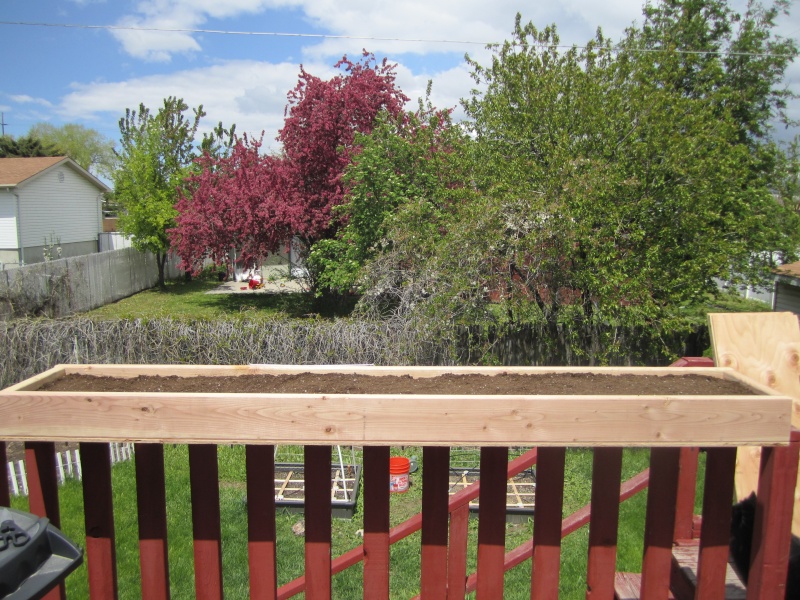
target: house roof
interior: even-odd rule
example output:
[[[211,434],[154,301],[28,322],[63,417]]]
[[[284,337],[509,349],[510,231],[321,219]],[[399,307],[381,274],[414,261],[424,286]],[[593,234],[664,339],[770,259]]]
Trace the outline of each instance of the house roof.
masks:
[[[0,188],[14,188],[57,166],[62,165],[70,167],[81,176],[88,180],[103,191],[110,191],[109,187],[81,167],[67,156],[56,156],[53,157],[0,158]]]
[[[791,277],[800,278],[800,261],[792,263],[783,265],[777,268],[775,271],[778,275],[781,275]]]

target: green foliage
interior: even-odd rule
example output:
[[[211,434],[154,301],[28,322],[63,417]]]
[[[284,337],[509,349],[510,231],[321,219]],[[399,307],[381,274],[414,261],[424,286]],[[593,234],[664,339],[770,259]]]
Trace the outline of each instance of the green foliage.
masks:
[[[35,137],[29,136],[25,137],[13,138],[9,136],[0,136],[0,158],[31,157],[37,157],[60,156],[64,154],[64,151],[50,143],[45,142]]]
[[[370,135],[357,134],[355,142],[362,148],[345,171],[344,181],[347,186],[346,202],[333,210],[341,226],[336,239],[322,240],[313,245],[309,255],[309,265],[316,271],[320,288],[344,293],[359,285],[363,266],[376,256],[390,252],[410,219],[414,221],[414,238],[420,242],[438,239],[440,235],[438,229],[451,204],[461,195],[465,176],[458,168],[462,164],[466,139],[460,128],[452,123],[449,112],[436,110],[429,104],[425,106],[421,103],[418,111],[395,115],[382,111]],[[423,219],[413,216],[423,214]]]
[[[119,167],[114,174],[114,200],[121,208],[118,224],[121,231],[132,236],[132,243],[138,250],[154,252],[159,264],[159,286],[164,287],[164,264],[170,243],[167,231],[174,228],[177,212],[174,207],[184,179],[191,171],[193,161],[198,155],[195,140],[200,120],[205,114],[202,105],[193,110],[193,118],[184,114],[190,107],[180,98],[168,97],[155,115],[141,103],[138,112],[126,109],[126,116],[120,119],[121,147],[118,153]],[[207,138],[202,143],[206,151],[223,151],[230,143],[224,144],[224,135],[232,136],[233,129],[225,130],[220,123],[211,139]]]
[[[331,242],[326,258],[349,257],[355,259],[340,281],[360,271],[363,288],[362,312],[416,318],[418,325],[447,339],[468,325],[476,348],[485,347],[484,359],[492,360],[492,339],[531,327],[544,333],[545,342],[578,360],[616,361],[643,331],[653,353],[670,346],[672,337],[689,335],[696,325],[683,317],[688,306],[703,312],[709,298],[718,295],[717,282],[765,284],[777,263],[794,259],[800,244],[800,220],[797,213],[797,147],[781,148],[769,138],[772,118],[780,118],[792,94],[782,87],[785,70],[797,53],[796,44],[774,34],[775,18],[788,7],[782,0],[768,9],[752,1],[744,15],[736,15],[721,0],[664,0],[646,5],[643,26],[631,26],[616,45],[600,32],[583,46],[563,50],[555,26],[540,29],[517,18],[512,39],[492,47],[494,54],[488,66],[468,59],[477,88],[464,103],[472,139],[461,147],[460,189],[470,192],[432,218],[411,199],[387,203],[394,220],[379,214],[380,243],[371,254],[356,256],[355,236]],[[358,191],[371,192],[357,180],[350,197],[356,207]],[[383,167],[381,179],[395,185],[394,174]]]
[[[41,122],[32,126],[28,134],[29,138],[39,140],[43,145],[57,148],[86,170],[96,175],[108,178],[112,177],[116,161],[116,156],[114,152],[114,142],[106,138],[96,130],[72,123],[57,127],[47,122]]]
[[[481,214],[490,222],[474,238],[484,240],[474,250],[496,261],[482,270],[491,290],[499,287],[512,303],[534,300],[547,315],[577,304],[585,316],[618,314],[631,305],[649,319],[672,307],[699,301],[715,289],[715,278],[756,280],[767,275],[774,251],[790,258],[799,243],[797,222],[772,195],[764,165],[751,150],[757,139],[743,140],[742,130],[759,131],[759,125],[739,121],[727,101],[736,90],[724,80],[726,66],[717,54],[683,54],[676,49],[718,50],[732,18],[718,2],[662,2],[648,7],[645,29],[630,28],[623,43],[616,49],[600,34],[584,48],[561,52],[555,28],[538,29],[517,19],[513,40],[500,45],[489,68],[472,62],[476,81],[485,87],[465,104],[480,146],[476,170],[482,205],[463,221],[465,229]],[[775,77],[771,70],[761,78]]]

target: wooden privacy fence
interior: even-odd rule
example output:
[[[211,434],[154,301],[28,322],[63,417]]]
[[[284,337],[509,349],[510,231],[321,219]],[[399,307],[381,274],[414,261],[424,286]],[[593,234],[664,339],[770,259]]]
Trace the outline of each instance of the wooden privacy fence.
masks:
[[[189,453],[196,596],[201,599],[222,598],[222,554],[217,445],[237,439],[246,444],[248,550],[251,598],[286,598],[304,590],[306,598],[330,598],[332,573],[363,562],[364,598],[389,598],[389,550],[391,543],[421,528],[420,596],[425,599],[461,598],[473,589],[479,599],[502,598],[504,570],[531,558],[531,598],[557,598],[561,538],[589,522],[588,597],[613,598],[616,575],[616,536],[620,501],[649,485],[640,589],[642,598],[666,598],[671,586],[674,542],[693,537],[692,514],[697,442],[701,441],[708,453],[702,523],[697,548],[697,594],[703,598],[724,597],[736,445],[762,445],[755,529],[748,598],[780,598],[785,579],[800,435],[790,430],[791,400],[751,381],[753,397],[600,396],[423,397],[249,394],[128,394],[37,391],[44,382],[78,371],[129,376],[140,370],[189,376],[227,373],[226,367],[143,367],[63,366],[0,393],[0,437],[25,442],[31,511],[59,522],[54,442],[72,438],[80,440],[90,597],[113,598],[117,595],[115,540],[109,441],[135,440],[140,559],[143,598],[169,598],[164,456],[163,443],[189,443]],[[305,445],[305,576],[278,588],[274,482],[274,443],[298,443]],[[364,544],[334,560],[331,553],[330,460],[333,443],[363,445]],[[389,446],[396,443],[423,445],[422,513],[399,527],[389,528]],[[506,479],[510,474],[536,463],[537,494],[531,542],[505,553]],[[591,505],[562,522],[566,447],[595,447]],[[448,497],[450,446],[480,445],[481,484]],[[623,447],[651,447],[650,471],[627,482],[619,481]],[[476,573],[467,573],[465,557],[468,504],[474,493],[480,497]],[[509,464],[507,447],[536,438],[539,446]],[[711,377],[738,378],[730,369],[674,369],[670,373],[699,372]],[[454,369],[414,368],[414,376],[423,377]],[[285,371],[313,371],[314,367],[281,367]],[[663,369],[634,369],[638,373],[663,374]],[[371,368],[372,375],[394,371],[387,368]],[[490,374],[497,369],[461,369]]]

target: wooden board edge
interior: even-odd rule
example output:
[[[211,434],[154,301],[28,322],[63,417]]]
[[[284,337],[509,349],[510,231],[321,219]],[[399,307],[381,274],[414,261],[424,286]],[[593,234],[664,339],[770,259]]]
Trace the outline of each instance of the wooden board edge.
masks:
[[[143,375],[178,376],[184,377],[201,376],[224,376],[252,374],[340,373],[344,372],[377,376],[384,375],[411,375],[417,377],[433,377],[447,373],[492,375],[503,374],[583,373],[597,373],[601,374],[674,376],[683,374],[702,375],[728,379],[735,370],[723,367],[556,367],[549,366],[527,367],[492,367],[458,366],[443,367],[351,365],[169,365],[103,364],[67,364],[59,366],[68,374],[79,374],[127,378]]]
[[[37,375],[24,380],[23,381],[8,387],[0,391],[0,394],[4,394],[13,393],[21,391],[31,391],[36,390],[47,383],[61,378],[66,374],[68,365],[61,364],[53,367]]]
[[[502,409],[493,397],[471,396],[343,396],[239,394],[235,397],[213,394],[185,394],[181,395],[116,393],[95,394],[18,392],[0,397],[0,435],[1,439],[93,440],[97,438],[178,443],[284,443],[379,445],[503,445],[588,447],[592,446],[663,447],[694,446],[785,445],[789,441],[791,398],[771,396],[761,398],[756,408],[750,396],[658,396],[640,397],[552,396],[504,396]],[[688,405],[696,405],[696,416],[675,422],[675,415],[691,415]],[[707,420],[715,414],[724,431]],[[632,424],[622,431],[617,425],[624,422]],[[587,415],[578,422],[572,415]]]

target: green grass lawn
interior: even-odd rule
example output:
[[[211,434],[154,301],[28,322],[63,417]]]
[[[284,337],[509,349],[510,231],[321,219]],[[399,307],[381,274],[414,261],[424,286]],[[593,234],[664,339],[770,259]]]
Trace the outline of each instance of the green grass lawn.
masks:
[[[132,319],[137,318],[150,319],[168,317],[178,319],[207,320],[238,315],[249,318],[274,318],[279,317],[296,318],[312,315],[324,317],[347,316],[354,306],[355,298],[344,298],[337,302],[323,302],[311,293],[303,292],[271,293],[207,294],[221,284],[213,278],[200,277],[187,281],[180,279],[167,282],[164,289],[154,288],[140,292],[132,296],[87,312],[87,316],[103,319]]]
[[[219,462],[223,547],[223,580],[225,596],[231,598],[247,598],[249,593],[248,580],[244,446],[219,446]],[[168,516],[170,577],[172,598],[194,598],[194,580],[188,454],[186,446],[165,446]],[[114,507],[120,598],[141,598],[134,461],[115,464],[113,471]],[[642,493],[623,504],[620,516],[618,570],[640,571],[646,494]],[[391,598],[409,598],[419,592],[420,553],[420,534],[416,533],[393,546],[391,552]],[[563,540],[560,598],[584,598],[588,529],[584,527]],[[303,538],[294,535],[290,529],[303,515],[281,511],[277,514],[279,583],[283,584],[303,574]],[[592,455],[590,450],[568,450],[565,483],[565,516],[582,507],[590,498]],[[68,481],[60,490],[62,528],[67,536],[82,543],[84,537],[82,485],[76,481]],[[334,519],[332,535],[334,557],[360,544],[359,530],[363,529],[363,501],[360,497],[356,513],[353,519]],[[391,496],[391,525],[395,525],[421,510],[421,470],[412,475],[412,484],[408,492]],[[356,565],[333,578],[333,597],[343,599],[362,597],[362,565]],[[505,574],[506,598],[529,598],[531,563],[527,561]],[[624,455],[623,478],[627,479],[648,466],[649,450],[627,450]],[[530,539],[533,523],[507,524],[506,549],[510,550]],[[68,578],[68,595],[72,598],[88,598],[86,563]],[[468,573],[476,569],[477,520],[471,520]],[[15,498],[11,505],[27,511],[26,498]],[[403,455],[422,454],[418,449],[406,448]],[[702,498],[698,493],[698,508]]]
[[[195,319],[211,319],[239,314],[245,315],[249,318],[256,316],[276,316],[299,317],[314,311],[314,296],[306,293],[290,293],[207,294],[221,284],[215,280],[202,278],[189,281],[179,280],[169,281],[164,289],[154,288],[140,292],[135,295],[91,311],[86,315],[101,318],[156,318],[165,317]]]

